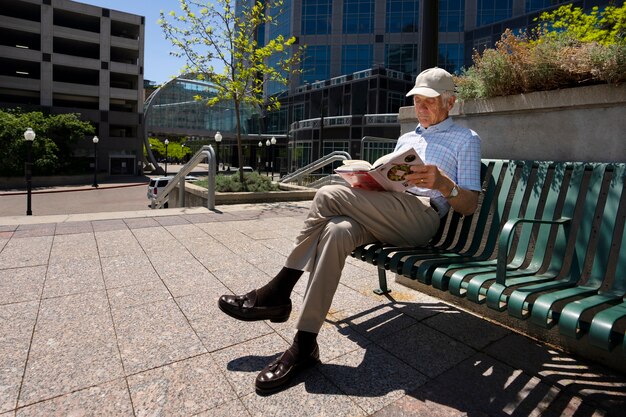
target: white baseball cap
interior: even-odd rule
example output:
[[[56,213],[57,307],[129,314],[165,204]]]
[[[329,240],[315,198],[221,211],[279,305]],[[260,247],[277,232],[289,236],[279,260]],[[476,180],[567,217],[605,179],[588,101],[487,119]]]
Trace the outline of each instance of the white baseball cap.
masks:
[[[446,91],[454,92],[455,87],[452,75],[442,68],[435,67],[422,71],[417,77],[415,83],[415,87],[406,94],[406,96],[421,95],[427,97],[436,97]]]

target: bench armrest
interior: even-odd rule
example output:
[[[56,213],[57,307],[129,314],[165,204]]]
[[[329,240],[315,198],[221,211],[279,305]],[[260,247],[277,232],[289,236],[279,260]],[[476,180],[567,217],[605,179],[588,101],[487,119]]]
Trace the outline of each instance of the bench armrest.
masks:
[[[516,227],[524,223],[537,224],[545,224],[559,226],[563,226],[566,233],[572,218],[561,218],[553,220],[535,219],[516,218],[514,219],[509,219],[503,227],[499,238],[497,259],[496,280],[497,283],[504,285],[506,284],[507,262],[510,247]]]

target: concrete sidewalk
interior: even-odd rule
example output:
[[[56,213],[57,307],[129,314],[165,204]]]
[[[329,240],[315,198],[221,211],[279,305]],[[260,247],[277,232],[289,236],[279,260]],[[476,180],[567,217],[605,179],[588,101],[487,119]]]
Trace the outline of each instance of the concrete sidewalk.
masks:
[[[219,206],[220,213],[200,208],[40,217],[34,216],[0,217],[0,416],[98,415],[107,416],[393,416],[623,416],[626,403],[626,376],[565,354],[413,290],[391,283],[393,291],[387,298],[371,293],[378,280],[374,266],[349,258],[330,313],[319,337],[322,363],[296,378],[287,390],[265,397],[256,395],[253,384],[257,372],[289,346],[306,284],[306,275],[295,288],[293,315],[288,323],[242,323],[221,314],[216,303],[222,293],[241,293],[265,283],[282,266],[311,202]]]

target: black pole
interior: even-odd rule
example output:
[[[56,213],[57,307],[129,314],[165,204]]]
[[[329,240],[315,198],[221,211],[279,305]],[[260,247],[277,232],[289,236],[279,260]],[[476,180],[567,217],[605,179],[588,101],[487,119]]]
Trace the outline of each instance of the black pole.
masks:
[[[273,182],[274,172],[274,144],[272,144],[270,150],[270,156],[271,174],[271,178]]]
[[[438,58],[438,45],[439,5],[439,1],[429,1],[420,2],[423,6],[423,11],[421,15],[422,41],[420,55],[420,63],[421,71],[437,66]]]
[[[220,146],[220,142],[217,142],[217,146],[216,163],[216,170],[219,174],[220,169],[219,168],[219,162]]]
[[[92,187],[97,188],[98,188],[97,178],[98,162],[98,157],[97,142],[94,142],[94,177]]]
[[[28,141],[27,150],[27,160],[25,168],[26,179],[27,191],[27,206],[26,215],[32,215],[31,202],[32,180],[32,141]]]
[[[165,159],[165,176],[167,176],[167,170],[168,154],[168,144],[164,145],[166,146]]]

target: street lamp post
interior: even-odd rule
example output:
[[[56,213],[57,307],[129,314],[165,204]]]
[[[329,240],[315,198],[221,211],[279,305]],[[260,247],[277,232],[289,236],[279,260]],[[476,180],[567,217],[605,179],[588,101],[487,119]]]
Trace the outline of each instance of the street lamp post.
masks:
[[[265,143],[267,148],[265,152],[265,156],[266,162],[265,160],[266,172],[266,176],[270,175],[269,174],[269,169],[270,161],[269,163],[270,158],[269,156],[271,148],[271,142],[269,138]]]
[[[165,176],[167,176],[167,170],[168,154],[168,150],[169,140],[167,139],[166,138],[164,142],[165,146]]]
[[[216,169],[219,173],[219,153],[220,144],[223,138],[220,132],[218,130],[215,135],[215,140],[217,145],[216,164]]]
[[[272,180],[273,182],[274,173],[275,153],[275,149],[274,145],[276,145],[277,141],[275,137],[273,136],[270,141],[271,145],[272,145],[271,150],[271,166]]]
[[[27,208],[26,215],[32,215],[31,202],[31,194],[32,186],[31,182],[32,178],[32,144],[36,136],[36,135],[32,128],[29,127],[24,133],[24,138],[27,143],[27,161],[25,165],[25,170],[27,189]]]
[[[97,145],[100,139],[96,136],[94,136],[92,140],[94,145],[94,177],[92,187],[97,188],[98,188],[97,178],[98,162],[98,152]]]
[[[259,175],[261,172],[261,166],[262,168],[261,159],[261,153],[263,145],[262,141],[259,141],[258,144],[259,150],[259,154],[257,160],[258,158],[258,169]]]

